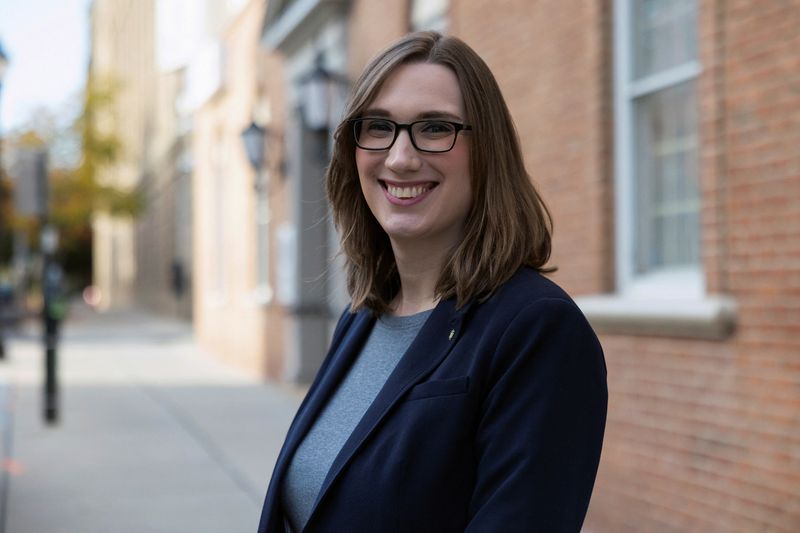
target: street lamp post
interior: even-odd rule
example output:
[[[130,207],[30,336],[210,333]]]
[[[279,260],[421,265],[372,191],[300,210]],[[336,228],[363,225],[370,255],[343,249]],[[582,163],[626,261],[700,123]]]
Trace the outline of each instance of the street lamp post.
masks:
[[[58,231],[52,225],[45,223],[42,228],[40,239],[43,262],[42,290],[43,296],[43,308],[42,315],[44,330],[45,352],[44,413],[45,423],[52,424],[58,423],[59,407],[59,399],[57,375],[57,358],[56,353],[59,322],[63,316],[61,288],[63,274],[61,268],[53,258],[58,246]]]
[[[5,316],[6,312],[3,308],[7,303],[0,300],[0,359],[5,358],[5,332]],[[5,52],[1,42],[0,45],[0,104],[2,101],[3,80],[8,66],[8,57]],[[0,122],[0,181],[2,181],[4,176],[3,155],[3,137],[2,128]]]

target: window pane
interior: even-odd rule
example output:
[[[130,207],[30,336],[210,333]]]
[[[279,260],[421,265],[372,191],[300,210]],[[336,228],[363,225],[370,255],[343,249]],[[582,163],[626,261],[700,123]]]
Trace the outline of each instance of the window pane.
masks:
[[[699,264],[699,206],[697,156],[698,148],[695,82],[689,82],[640,98],[635,102],[636,172],[634,183],[636,197],[635,206],[635,273],[642,274],[665,268]]]
[[[697,59],[697,0],[634,0],[633,27],[634,79],[638,79]]]

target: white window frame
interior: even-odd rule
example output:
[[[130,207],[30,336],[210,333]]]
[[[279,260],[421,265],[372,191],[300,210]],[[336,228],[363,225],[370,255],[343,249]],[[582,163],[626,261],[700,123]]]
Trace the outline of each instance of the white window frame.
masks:
[[[618,293],[626,297],[635,299],[646,298],[664,299],[685,298],[702,298],[706,291],[702,263],[689,267],[664,269],[653,273],[637,276],[634,272],[634,249],[635,205],[634,170],[635,166],[634,107],[637,99],[698,78],[703,68],[697,59],[637,80],[631,80],[633,41],[631,28],[632,0],[615,0],[614,5],[614,69],[615,103],[614,109],[615,153],[616,258],[616,280]]]
[[[735,300],[727,295],[707,295],[701,260],[695,267],[665,269],[642,276],[634,276],[634,163],[635,159],[634,118],[634,105],[637,98],[698,78],[702,69],[698,60],[631,82],[632,52],[631,18],[632,0],[614,0],[614,136],[614,171],[616,227],[616,275],[617,289],[614,294],[581,296],[576,301],[592,324],[602,332],[613,334],[660,336],[722,340],[728,338],[736,328],[737,308]],[[702,225],[697,232],[701,241]]]

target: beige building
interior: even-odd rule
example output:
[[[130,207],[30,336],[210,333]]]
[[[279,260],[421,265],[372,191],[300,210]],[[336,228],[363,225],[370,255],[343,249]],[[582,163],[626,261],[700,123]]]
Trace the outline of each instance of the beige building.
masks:
[[[285,202],[286,180],[281,170],[279,145],[284,125],[280,114],[282,87],[274,82],[281,79],[281,63],[257,46],[265,5],[263,1],[253,0],[223,12],[218,33],[210,35],[195,63],[204,72],[191,79],[197,88],[187,87],[194,100],[192,137],[194,205],[194,273],[195,285],[194,318],[198,338],[220,357],[260,375],[278,379],[282,376],[283,312],[275,303],[275,282],[273,258],[275,254],[275,228],[286,215]],[[253,123],[264,129],[273,143],[258,171],[249,163],[241,133]]]
[[[100,183],[130,190],[139,187],[150,163],[149,152],[149,135],[155,126],[152,122],[155,91],[155,31],[154,0],[94,0],[91,10],[91,57],[89,77],[101,83],[109,83],[116,87],[111,109],[106,109],[97,119],[99,129],[117,136],[122,148],[120,156],[112,167],[101,170]],[[134,302],[137,268],[134,224],[132,220],[99,213],[93,219],[94,245],[94,282],[102,294],[100,308],[130,304]]]
[[[163,66],[162,55],[165,0],[96,0],[92,5],[92,42],[90,74],[93,80],[113,85],[111,109],[103,109],[97,118],[99,127],[120,139],[121,154],[111,167],[103,169],[100,178],[101,183],[140,192],[144,201],[143,211],[136,220],[99,213],[94,217],[94,281],[101,291],[101,308],[130,305],[142,305],[162,313],[189,318],[191,314],[191,184],[187,167],[186,130],[176,105],[184,80],[184,68],[179,65]]]

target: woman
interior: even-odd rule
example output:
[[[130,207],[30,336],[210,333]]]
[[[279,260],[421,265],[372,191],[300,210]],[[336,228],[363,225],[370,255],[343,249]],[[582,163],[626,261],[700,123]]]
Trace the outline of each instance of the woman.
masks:
[[[277,462],[262,513],[259,532],[297,531],[322,532],[579,531],[589,503],[600,455],[607,404],[606,373],[601,347],[584,317],[568,295],[540,274],[550,254],[550,216],[526,174],[513,123],[498,87],[486,64],[462,40],[424,31],[402,38],[373,60],[357,82],[336,135],[334,153],[326,178],[334,219],[340,233],[352,303],[338,322],[328,355],[295,418]]]

